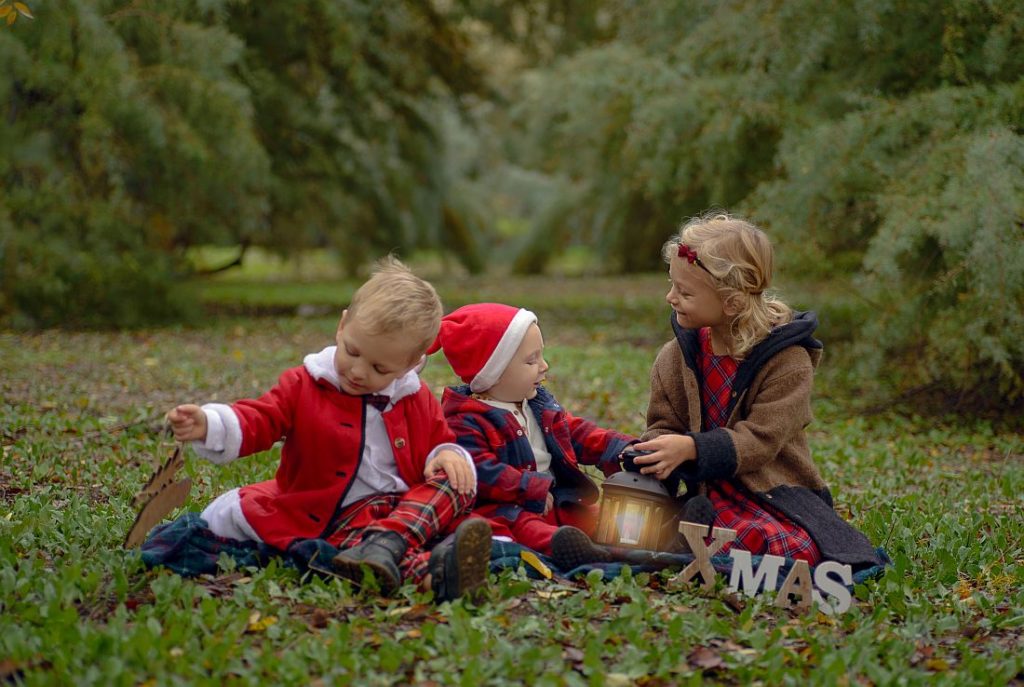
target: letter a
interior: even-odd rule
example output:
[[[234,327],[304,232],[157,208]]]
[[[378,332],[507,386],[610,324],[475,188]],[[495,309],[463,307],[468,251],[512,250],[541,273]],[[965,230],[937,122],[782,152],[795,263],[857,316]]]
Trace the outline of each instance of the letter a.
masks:
[[[805,611],[811,606],[813,588],[809,566],[805,560],[796,560],[791,570],[777,594],[775,602],[775,606],[784,607],[790,604],[789,598],[791,594],[799,595],[799,601],[796,602],[795,607],[800,610]]]

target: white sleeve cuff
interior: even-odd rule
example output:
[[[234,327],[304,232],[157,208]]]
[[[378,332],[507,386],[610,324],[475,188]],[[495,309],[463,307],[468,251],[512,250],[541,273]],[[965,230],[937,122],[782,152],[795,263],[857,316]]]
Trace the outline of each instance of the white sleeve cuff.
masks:
[[[218,413],[211,408],[204,407],[203,411],[206,417],[207,423],[207,432],[205,441],[202,445],[205,449],[216,452],[223,452],[226,431],[223,421]]]
[[[473,483],[472,488],[475,492],[477,484],[477,477],[475,464],[472,457],[466,449],[455,443],[443,443],[436,446],[428,455],[426,461],[428,464],[441,450],[450,450],[459,454],[469,465],[473,475]]]
[[[207,436],[205,441],[196,441],[192,442],[193,449],[196,454],[216,464],[225,464],[238,458],[242,441],[242,435],[239,421],[237,416],[229,405],[212,403],[201,406],[207,418]]]

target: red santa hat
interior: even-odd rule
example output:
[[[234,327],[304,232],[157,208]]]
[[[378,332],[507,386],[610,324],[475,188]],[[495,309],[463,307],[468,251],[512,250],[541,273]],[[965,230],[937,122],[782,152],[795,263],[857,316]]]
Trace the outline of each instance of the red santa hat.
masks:
[[[482,392],[491,387],[496,383],[517,351],[530,326],[538,321],[536,315],[529,310],[496,303],[477,303],[459,308],[442,319],[440,331],[428,354],[441,350],[457,375],[465,382],[469,383],[472,392]]]

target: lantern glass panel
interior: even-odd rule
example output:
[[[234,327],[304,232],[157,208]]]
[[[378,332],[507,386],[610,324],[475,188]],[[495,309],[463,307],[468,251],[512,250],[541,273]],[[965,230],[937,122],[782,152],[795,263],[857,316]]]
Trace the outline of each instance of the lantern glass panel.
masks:
[[[659,551],[668,543],[665,533],[667,520],[673,518],[675,509],[669,507],[671,500],[663,485],[653,478],[635,473],[618,473],[608,478],[602,486],[602,497],[597,528],[595,534],[595,542],[607,545]]]

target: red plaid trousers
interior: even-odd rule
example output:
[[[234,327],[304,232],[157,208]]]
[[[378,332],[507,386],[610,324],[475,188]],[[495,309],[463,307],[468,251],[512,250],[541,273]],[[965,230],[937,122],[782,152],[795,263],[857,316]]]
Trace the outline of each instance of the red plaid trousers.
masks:
[[[404,493],[390,493],[373,495],[352,503],[343,510],[333,533],[328,537],[328,541],[340,549],[350,548],[357,545],[366,533],[375,530],[388,530],[398,533],[406,541],[408,548],[399,566],[404,581],[419,585],[427,573],[430,551],[424,547],[437,537],[450,533],[461,515],[469,512],[474,500],[473,494],[462,495],[453,489],[445,475],[441,474],[422,484],[416,485]]]

